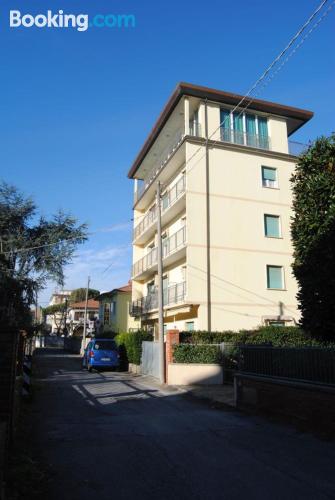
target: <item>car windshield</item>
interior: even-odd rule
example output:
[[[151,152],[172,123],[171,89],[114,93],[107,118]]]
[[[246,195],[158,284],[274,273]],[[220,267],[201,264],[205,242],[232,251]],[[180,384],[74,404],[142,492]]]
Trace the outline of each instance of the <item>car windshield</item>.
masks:
[[[93,349],[96,350],[114,350],[116,349],[116,345],[115,341],[111,340],[97,340],[94,345]]]

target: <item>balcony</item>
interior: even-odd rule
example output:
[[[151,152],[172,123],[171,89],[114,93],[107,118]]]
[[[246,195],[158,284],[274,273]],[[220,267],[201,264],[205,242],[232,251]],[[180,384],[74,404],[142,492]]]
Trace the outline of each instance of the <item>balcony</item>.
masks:
[[[130,304],[129,311],[130,315],[134,317],[139,317],[158,309],[158,290],[156,286],[154,291],[146,296],[134,301]],[[186,295],[186,282],[182,282],[167,287],[163,292],[163,306],[166,307],[184,303]]]
[[[186,183],[185,176],[183,176],[173,187],[165,192],[162,197],[161,209],[162,223],[167,224],[171,219],[177,215],[178,211],[181,207],[179,201],[185,193]],[[155,233],[155,229],[154,225],[157,220],[157,208],[155,204],[142,219],[140,223],[134,228],[133,239],[137,244],[143,244]],[[167,211],[175,205],[175,210],[172,211],[169,216],[166,215]]]
[[[162,255],[163,261],[166,266],[170,265],[179,260],[185,255],[186,235],[186,229],[184,226],[170,237],[162,240]],[[158,254],[158,250],[155,246],[151,251],[138,261],[134,263],[132,271],[132,277],[135,279],[144,279],[155,271],[157,270]]]
[[[249,134],[244,132],[233,130],[229,128],[221,127],[220,130],[220,138],[222,142],[227,142],[247,146],[256,148],[261,149],[270,150],[271,148],[270,138],[269,137],[256,134]]]
[[[146,191],[152,184],[159,174],[175,153],[184,140],[185,136],[189,135],[195,137],[201,137],[201,125],[197,122],[190,122],[188,131],[186,134],[184,128],[179,129],[168,146],[164,150],[156,160],[155,166],[146,177],[138,188],[134,195],[134,205],[138,202]]]

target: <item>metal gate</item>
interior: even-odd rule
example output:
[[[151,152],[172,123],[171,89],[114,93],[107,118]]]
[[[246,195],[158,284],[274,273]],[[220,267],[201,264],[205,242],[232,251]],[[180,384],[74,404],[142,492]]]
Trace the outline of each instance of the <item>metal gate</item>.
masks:
[[[143,341],[142,344],[141,372],[141,373],[152,376],[159,379],[159,343],[150,341]]]

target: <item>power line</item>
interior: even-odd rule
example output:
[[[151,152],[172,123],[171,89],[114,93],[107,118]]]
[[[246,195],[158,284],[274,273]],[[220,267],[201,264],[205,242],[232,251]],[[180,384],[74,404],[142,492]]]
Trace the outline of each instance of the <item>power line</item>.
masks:
[[[255,96],[249,98],[247,104],[241,108],[241,104],[246,100],[251,93],[255,91],[258,86],[269,74],[274,67],[284,56],[292,46],[307,28],[329,0],[323,0],[321,3],[304,24],[292,38],[286,46],[267,68],[260,77],[251,87],[238,103],[231,111],[233,113],[240,108],[240,112],[237,117],[240,117],[247,108],[251,105],[255,98],[261,91],[278,73],[282,68],[301,46],[308,37],[328,14],[335,4],[335,0],[332,3],[324,13],[295,48],[288,56],[277,70],[261,88]],[[216,133],[225,124],[228,119],[228,115],[224,119],[208,138],[209,141]],[[202,144],[191,156],[185,163],[184,168],[198,153],[202,148]],[[204,158],[205,154],[198,160],[199,161]],[[218,143],[217,139],[212,146]]]

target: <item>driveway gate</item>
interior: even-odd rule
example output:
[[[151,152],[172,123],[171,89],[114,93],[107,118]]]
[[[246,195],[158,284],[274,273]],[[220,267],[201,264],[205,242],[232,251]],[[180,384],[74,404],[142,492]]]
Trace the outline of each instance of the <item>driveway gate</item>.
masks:
[[[150,375],[156,378],[159,378],[159,343],[150,341],[143,341],[142,344],[141,372],[146,375]]]

